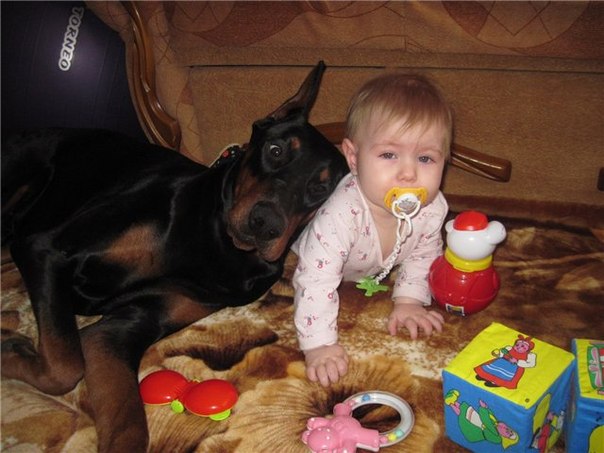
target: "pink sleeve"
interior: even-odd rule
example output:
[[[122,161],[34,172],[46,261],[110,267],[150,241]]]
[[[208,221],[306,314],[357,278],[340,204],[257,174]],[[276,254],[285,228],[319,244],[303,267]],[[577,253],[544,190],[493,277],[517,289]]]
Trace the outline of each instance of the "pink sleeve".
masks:
[[[295,309],[294,320],[301,350],[306,350],[337,342],[337,321],[339,306],[339,298],[337,289],[342,280],[342,271],[346,258],[346,232],[348,228],[342,224],[340,215],[332,210],[334,205],[330,203],[319,211],[313,220],[306,228],[296,243],[298,258],[298,265],[292,279],[295,291],[294,305]]]

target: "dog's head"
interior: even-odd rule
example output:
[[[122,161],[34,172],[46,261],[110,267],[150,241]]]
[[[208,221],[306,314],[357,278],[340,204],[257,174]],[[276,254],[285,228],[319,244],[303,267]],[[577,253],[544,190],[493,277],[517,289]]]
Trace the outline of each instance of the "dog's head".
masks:
[[[293,238],[310,219],[316,210],[333,191],[340,180],[348,171],[346,162],[339,150],[308,122],[308,114],[316,98],[325,65],[321,61],[307,77],[297,93],[269,116],[254,123],[252,135],[246,151],[238,164],[238,169],[232,203],[227,212],[227,230],[236,247],[245,250],[256,250],[262,258],[268,261],[275,261],[285,253]]]

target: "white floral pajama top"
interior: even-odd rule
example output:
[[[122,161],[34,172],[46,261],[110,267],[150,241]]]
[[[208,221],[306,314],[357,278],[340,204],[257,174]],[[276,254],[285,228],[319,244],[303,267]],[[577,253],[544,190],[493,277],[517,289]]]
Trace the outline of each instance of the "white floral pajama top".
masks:
[[[293,278],[295,315],[294,320],[301,349],[306,350],[337,342],[337,319],[339,307],[339,298],[337,289],[342,281],[357,281],[363,277],[376,275],[385,267],[388,256],[382,257],[381,248],[377,230],[367,204],[357,184],[356,177],[349,173],[340,183],[332,195],[323,205],[291,248],[299,257],[298,265]],[[427,279],[431,263],[444,252],[441,230],[448,208],[444,195],[440,191],[433,202],[423,207],[412,220],[413,232],[407,237],[395,262],[399,266],[392,297],[412,297],[429,306],[431,299]]]

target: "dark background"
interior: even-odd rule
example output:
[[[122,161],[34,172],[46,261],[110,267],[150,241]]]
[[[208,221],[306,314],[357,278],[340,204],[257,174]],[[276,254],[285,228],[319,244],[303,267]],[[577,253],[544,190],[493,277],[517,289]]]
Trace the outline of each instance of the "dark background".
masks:
[[[80,2],[12,2],[2,1],[0,5],[1,11],[1,117],[2,131],[43,127],[87,127],[112,129],[146,140],[145,136],[138,122],[131,100],[126,75],[124,45],[117,32],[108,27]],[[69,71],[61,71],[58,64],[64,37],[72,10],[76,5],[86,8],[80,26],[74,54]]]

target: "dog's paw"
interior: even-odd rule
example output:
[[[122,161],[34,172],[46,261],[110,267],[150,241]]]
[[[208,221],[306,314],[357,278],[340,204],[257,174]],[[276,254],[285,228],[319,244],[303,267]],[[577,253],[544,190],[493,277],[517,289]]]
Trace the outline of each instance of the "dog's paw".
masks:
[[[1,346],[2,361],[4,366],[5,359],[12,355],[16,355],[20,357],[26,357],[33,358],[37,356],[37,352],[30,338],[18,334],[12,333],[7,339],[3,333],[2,337]]]
[[[39,362],[39,356],[35,348],[31,339],[22,335],[12,332],[2,331],[0,347],[1,353],[1,374],[4,378],[24,380],[27,374],[27,370],[31,370],[31,365]]]

